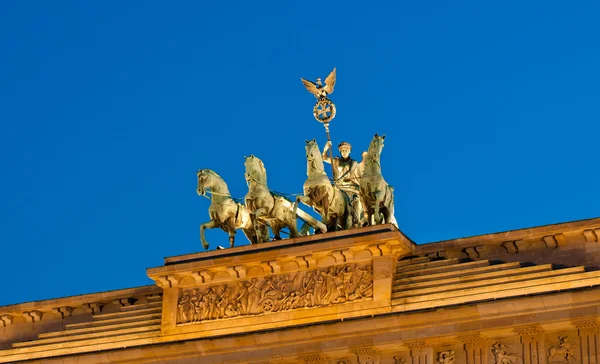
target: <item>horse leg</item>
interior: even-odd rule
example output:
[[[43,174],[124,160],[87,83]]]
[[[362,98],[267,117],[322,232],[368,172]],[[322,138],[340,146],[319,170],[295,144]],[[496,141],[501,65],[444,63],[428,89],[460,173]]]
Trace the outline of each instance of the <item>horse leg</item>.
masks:
[[[234,247],[235,235],[236,234],[235,227],[233,227],[229,226],[228,228],[229,240],[231,249],[232,248]]]
[[[274,240],[281,240],[280,232],[283,226],[278,222],[274,222],[271,227],[274,236]]]
[[[251,217],[254,229],[259,241],[259,243],[263,243],[267,241],[265,236],[262,235],[260,229],[259,224],[260,224],[259,220],[262,216],[266,214],[267,210],[263,207],[258,209],[252,213],[251,212]]]
[[[299,236],[305,236],[310,235],[310,230],[311,226],[306,222],[304,222],[299,232]]]
[[[367,200],[363,197],[361,195],[361,199],[363,210],[363,227],[365,226],[369,226],[373,225],[371,220],[372,216],[372,213],[370,208],[367,204]]]
[[[214,220],[212,220],[208,222],[200,225],[200,234],[201,242],[204,248],[208,250],[209,244],[206,240],[204,235],[204,231],[207,229],[211,229],[216,227],[216,224]]]
[[[352,228],[353,226],[353,210],[351,206],[351,205],[348,204],[346,207],[346,215],[345,228],[346,230]]]
[[[380,204],[382,203],[384,196],[384,191],[378,191],[373,195],[375,195],[374,214],[375,220],[374,224],[379,224],[382,222],[382,218],[380,214]]]
[[[350,203],[352,215],[352,227],[360,227],[361,225],[362,218],[361,218],[363,214],[361,203],[359,198],[356,194],[352,198],[351,205]]]
[[[296,219],[294,218],[288,225],[288,227],[290,231],[290,238],[295,238],[299,236],[299,233],[297,227]]]
[[[242,229],[243,232],[246,237],[250,242],[251,244],[255,244],[258,242],[258,238],[254,229]]]

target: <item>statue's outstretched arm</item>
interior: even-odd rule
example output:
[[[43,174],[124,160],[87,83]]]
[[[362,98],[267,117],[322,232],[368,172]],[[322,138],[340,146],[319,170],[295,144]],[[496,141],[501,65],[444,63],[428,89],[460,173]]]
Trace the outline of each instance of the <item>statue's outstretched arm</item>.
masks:
[[[329,150],[332,144],[331,141],[327,141],[325,145],[323,150],[322,155],[323,162],[329,163],[330,164],[332,163],[332,159],[331,158],[327,153]]]

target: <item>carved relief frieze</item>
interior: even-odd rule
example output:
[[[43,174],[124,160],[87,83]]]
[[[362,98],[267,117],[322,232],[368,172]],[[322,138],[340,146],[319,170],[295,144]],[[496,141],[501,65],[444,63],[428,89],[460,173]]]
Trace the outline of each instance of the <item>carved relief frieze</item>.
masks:
[[[455,358],[455,351],[453,350],[446,350],[448,351],[443,351],[438,353],[437,358],[438,363],[443,364],[454,364]]]
[[[577,363],[578,361],[574,354],[578,345],[575,339],[571,339],[567,336],[558,336],[558,340],[557,344],[548,343],[550,344],[548,351],[548,363]]]
[[[406,360],[403,358],[399,356],[393,356],[392,359],[394,360],[394,364],[406,364]]]
[[[178,324],[195,323],[204,321],[287,311],[297,309],[318,307],[373,299],[373,284],[372,265],[368,264],[348,264],[287,274],[273,275],[206,287],[185,290],[178,302]]]
[[[521,362],[521,358],[520,358],[519,354],[513,353],[508,352],[510,346],[497,342],[492,345],[491,351],[494,355],[495,359],[495,364],[517,364]]]

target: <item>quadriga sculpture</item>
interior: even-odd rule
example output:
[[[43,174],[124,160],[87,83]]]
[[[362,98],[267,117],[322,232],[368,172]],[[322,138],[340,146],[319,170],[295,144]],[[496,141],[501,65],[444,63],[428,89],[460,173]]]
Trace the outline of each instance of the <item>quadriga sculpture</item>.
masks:
[[[327,231],[334,231],[340,229],[348,229],[352,227],[352,222],[353,212],[348,195],[338,188],[332,185],[325,171],[321,153],[315,139],[306,142],[307,174],[307,178],[304,184],[303,190],[304,196],[300,196],[296,199],[303,203],[314,208],[322,217],[322,221],[327,227]]]
[[[369,146],[365,162],[365,167],[364,172],[360,180],[360,191],[363,207],[367,215],[367,222],[372,225],[376,224],[389,223],[397,225],[394,216],[394,199],[393,188],[387,184],[381,173],[381,163],[380,158],[384,143],[385,135],[381,136],[375,134],[373,139]]]
[[[299,236],[296,224],[296,214],[295,207],[290,209],[288,201],[281,196],[274,196],[268,188],[267,183],[266,170],[262,161],[254,155],[245,158],[245,177],[249,190],[245,197],[245,204],[251,215],[252,223],[255,229],[259,230],[267,224],[271,227],[275,240],[281,239],[280,232],[282,228],[286,227],[289,229],[291,238]],[[264,242],[269,239],[265,239],[258,242]]]
[[[205,238],[204,233],[206,229],[220,228],[229,234],[230,247],[234,247],[236,229],[242,229],[249,241],[253,244],[268,240],[268,231],[266,226],[255,228],[252,224],[251,216],[245,206],[236,202],[231,197],[227,185],[219,175],[213,171],[208,169],[197,170],[197,194],[204,197],[208,189],[211,194],[211,202],[209,210],[210,221],[200,225],[200,235],[202,244],[205,249],[208,249],[209,245]]]

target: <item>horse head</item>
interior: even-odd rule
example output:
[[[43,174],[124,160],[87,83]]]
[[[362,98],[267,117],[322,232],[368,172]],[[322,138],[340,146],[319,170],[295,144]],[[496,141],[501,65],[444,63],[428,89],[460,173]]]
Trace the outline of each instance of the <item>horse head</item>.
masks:
[[[379,163],[380,159],[380,155],[382,150],[384,146],[384,143],[385,135],[380,136],[376,133],[369,146],[368,153],[367,151],[368,160],[373,161]]]
[[[306,150],[306,156],[308,161],[313,161],[314,159],[321,158],[321,154],[319,148],[315,139],[311,140],[305,140],[306,144],[305,148]]]
[[[316,139],[311,140],[305,140],[306,144],[305,149],[306,149],[307,167],[307,173],[310,177],[311,172],[316,172],[319,174],[325,174],[323,162],[321,154]]]
[[[207,190],[209,189],[213,192],[223,195],[228,195],[229,191],[227,186],[223,179],[215,172],[209,169],[201,169],[196,172],[197,176],[197,193],[201,196],[205,196]]]
[[[252,180],[267,184],[266,183],[266,171],[263,161],[253,155],[245,157],[245,178],[248,184]]]
[[[206,193],[206,190],[211,187],[210,186],[209,179],[210,181],[210,174],[208,169],[201,169],[196,172],[197,176],[197,194],[203,197]]]

